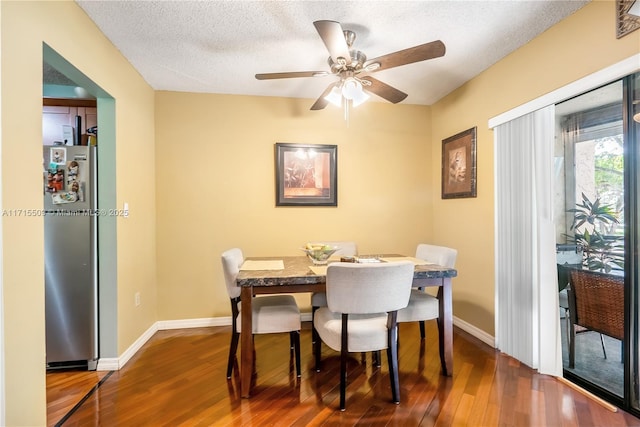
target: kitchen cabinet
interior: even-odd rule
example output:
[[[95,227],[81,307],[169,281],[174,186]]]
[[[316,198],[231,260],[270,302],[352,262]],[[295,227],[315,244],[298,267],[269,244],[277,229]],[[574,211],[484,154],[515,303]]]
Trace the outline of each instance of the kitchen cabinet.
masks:
[[[64,142],[63,125],[72,127],[72,133],[75,139],[76,116],[80,117],[81,136],[80,145],[87,145],[88,137],[86,130],[89,128],[97,125],[97,109],[95,105],[95,100],[92,107],[90,102],[82,100],[75,101],[66,99],[62,100],[57,100],[47,99],[43,106],[43,145],[54,145],[55,141],[59,141]]]

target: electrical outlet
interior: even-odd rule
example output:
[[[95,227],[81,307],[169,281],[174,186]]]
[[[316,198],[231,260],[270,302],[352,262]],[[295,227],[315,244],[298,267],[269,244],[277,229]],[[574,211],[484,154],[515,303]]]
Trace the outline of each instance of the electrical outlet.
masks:
[[[136,292],[134,296],[135,307],[136,306],[140,306],[141,303],[140,292]]]

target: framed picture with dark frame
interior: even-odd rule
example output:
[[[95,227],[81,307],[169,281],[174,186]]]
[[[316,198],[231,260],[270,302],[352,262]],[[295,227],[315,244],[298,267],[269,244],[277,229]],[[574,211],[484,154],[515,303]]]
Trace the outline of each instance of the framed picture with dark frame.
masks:
[[[337,206],[337,145],[325,145],[282,143],[275,143],[276,200],[276,206]]]
[[[477,186],[476,147],[476,126],[457,134],[442,141],[442,197],[443,199],[476,197]]]

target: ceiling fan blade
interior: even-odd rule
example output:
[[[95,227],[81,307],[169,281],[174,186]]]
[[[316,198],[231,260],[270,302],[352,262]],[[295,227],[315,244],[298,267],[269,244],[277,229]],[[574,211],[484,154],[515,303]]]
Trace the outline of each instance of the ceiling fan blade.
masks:
[[[364,68],[371,64],[376,63],[380,64],[380,67],[372,71],[382,70],[413,63],[444,56],[446,49],[442,41],[436,40],[437,41],[430,42],[385,55],[366,61]]]
[[[392,103],[398,103],[405,99],[408,95],[405,93],[374,78],[370,76],[367,76],[360,79],[368,81],[372,84],[370,85],[363,85],[363,89],[367,91],[371,92]]]
[[[351,58],[349,50],[341,24],[339,22],[326,20],[319,21],[315,21],[314,25],[328,50],[333,61],[338,63],[338,58],[343,57],[348,65],[351,63]]]
[[[259,80],[276,79],[289,78],[310,77],[314,77],[330,75],[331,73],[324,71],[305,71],[301,72],[288,72],[272,73],[268,73],[256,74],[255,78]]]
[[[323,109],[327,106],[328,102],[325,98],[337,84],[338,83],[331,83],[325,90],[312,106],[309,110],[319,110]]]

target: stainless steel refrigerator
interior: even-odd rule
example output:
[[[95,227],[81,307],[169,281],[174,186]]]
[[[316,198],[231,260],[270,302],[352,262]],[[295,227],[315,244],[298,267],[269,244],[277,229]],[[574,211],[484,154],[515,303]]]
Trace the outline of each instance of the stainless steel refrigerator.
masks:
[[[97,184],[96,146],[44,146],[44,194],[45,270],[46,354],[47,368],[85,367],[95,371],[98,357],[97,330]]]

